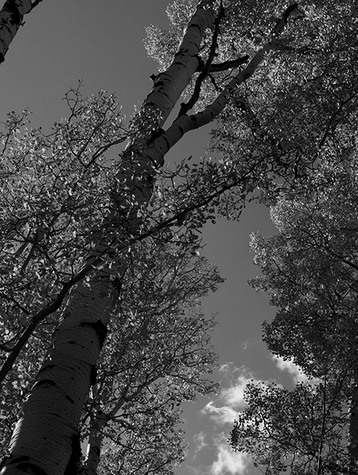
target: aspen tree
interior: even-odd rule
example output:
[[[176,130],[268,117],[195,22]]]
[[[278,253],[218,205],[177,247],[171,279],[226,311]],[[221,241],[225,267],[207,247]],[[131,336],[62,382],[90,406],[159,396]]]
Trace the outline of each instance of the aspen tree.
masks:
[[[64,306],[60,320],[52,339],[51,348],[26,402],[10,443],[10,456],[4,463],[2,475],[37,472],[58,475],[77,470],[79,447],[79,424],[83,408],[96,372],[97,361],[121,293],[121,285],[131,256],[128,250],[133,243],[152,234],[143,225],[143,215],[155,191],[156,178],[160,175],[166,153],[188,132],[217,120],[223,120],[224,139],[221,151],[226,158],[228,140],[230,145],[241,144],[231,155],[231,159],[217,162],[210,160],[191,168],[183,162],[188,186],[178,193],[171,203],[174,211],[167,220],[157,221],[155,229],[161,230],[188,222],[189,238],[193,239],[193,229],[200,229],[210,216],[214,220],[216,207],[223,216],[239,214],[246,197],[258,187],[276,185],[275,178],[296,179],[296,166],[308,171],[316,161],[319,148],[340,124],[351,119],[350,99],[334,108],[336,101],[327,91],[337,91],[336,81],[321,84],[307,93],[305,77],[296,73],[304,62],[304,72],[310,78],[322,64],[326,50],[321,45],[339,52],[330,28],[319,30],[321,3],[309,5],[314,13],[307,19],[298,4],[284,5],[280,2],[257,3],[260,26],[253,39],[251,28],[252,5],[247,2],[202,0],[195,6],[195,2],[187,2],[191,17],[185,29],[176,28],[174,35],[180,36],[173,59],[153,79],[153,87],[129,126],[127,145],[114,169],[114,180],[107,181],[106,213],[99,218],[90,242],[82,243],[82,268],[68,281],[57,281],[55,311]],[[273,132],[256,118],[255,101],[240,94],[252,83],[261,99],[272,92],[275,99],[269,98],[266,113],[273,111],[275,128]],[[293,142],[284,118],[291,125],[292,114],[297,115],[299,140]],[[64,140],[71,145],[78,132],[60,125]],[[183,94],[185,103],[179,104],[178,116],[167,126],[168,119]],[[322,117],[323,137],[314,128],[316,117]],[[73,146],[79,161],[83,159],[83,144]],[[44,317],[44,313],[39,313],[25,338]],[[304,143],[311,143],[314,153],[295,153],[304,150]],[[323,16],[332,27],[334,14],[324,12]],[[318,39],[309,29],[311,21],[318,30]],[[277,103],[285,111],[280,124]],[[85,107],[81,112],[85,119],[80,130],[87,128]],[[288,28],[294,39],[281,37]],[[38,252],[47,247],[44,243],[36,243]],[[175,2],[174,14],[181,10],[181,5]],[[236,132],[230,117],[231,112],[236,119]],[[279,141],[283,128],[286,134],[285,141]],[[9,371],[15,361],[10,361],[5,373]],[[261,147],[253,147],[259,137]],[[345,79],[348,83],[352,79],[347,72]],[[303,134],[303,123],[310,130]],[[93,164],[81,162],[85,169]],[[296,25],[289,25],[293,17]],[[121,133],[114,141],[121,141]],[[24,341],[17,350],[22,351]],[[235,140],[229,141],[232,132]],[[117,121],[112,128],[117,131]],[[26,264],[24,273],[30,270]],[[210,212],[202,211],[207,206]]]

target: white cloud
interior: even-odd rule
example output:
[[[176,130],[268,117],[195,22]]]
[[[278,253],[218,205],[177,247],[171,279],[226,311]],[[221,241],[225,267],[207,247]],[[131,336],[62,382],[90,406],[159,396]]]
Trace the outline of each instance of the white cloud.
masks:
[[[193,458],[194,460],[197,455],[204,447],[208,446],[208,444],[205,439],[206,439],[206,436],[204,432],[200,431],[199,433],[195,434],[194,434],[193,438],[195,446],[195,448]]]
[[[227,388],[223,388],[221,392],[221,397],[224,402],[228,405],[232,407],[238,408],[242,408],[245,404],[244,399],[244,391],[247,384],[252,378],[248,378],[243,375],[239,376],[235,384]]]
[[[198,442],[202,441],[211,447],[210,452],[213,458],[211,464],[200,465],[200,472],[191,467],[191,475],[227,475],[246,475],[251,469],[252,474],[253,467],[251,457],[247,454],[235,452],[231,449],[227,440],[234,421],[238,417],[238,413],[243,410],[245,406],[244,395],[245,388],[248,383],[257,381],[246,367],[236,367],[233,363],[229,362],[224,364],[218,369],[221,377],[221,389],[216,397],[212,400],[202,409],[202,413],[210,418],[215,424],[213,430],[207,432],[207,439],[202,439],[202,435],[198,436]],[[224,430],[218,434],[218,430]],[[200,460],[200,456],[196,460]]]
[[[210,468],[210,474],[213,475],[224,475],[224,474],[241,475],[246,473],[249,466],[251,458],[246,454],[235,452],[231,449],[225,439],[226,439],[224,434],[220,434],[222,435],[216,439],[217,457],[213,463]]]
[[[239,369],[235,367],[234,366],[232,362],[226,362],[228,363],[223,363],[219,368],[219,372],[222,373],[230,373]]]
[[[225,378],[229,380],[223,388],[220,391],[214,401],[211,401],[203,408],[202,413],[208,415],[219,425],[228,424],[232,424],[234,420],[237,416],[237,412],[242,410],[245,406],[244,395],[244,391],[247,383],[253,379],[247,369],[243,367],[239,368],[235,367],[232,363],[225,363],[220,367],[219,372],[223,374]]]
[[[272,359],[275,363],[278,369],[282,370],[280,371],[285,371],[289,373],[295,383],[302,382],[306,382],[308,379],[300,367],[295,364],[292,360],[285,360],[281,357],[275,356],[277,355],[272,355]]]
[[[210,401],[202,410],[202,413],[210,416],[210,418],[220,425],[225,424],[233,424],[234,419],[237,417],[237,411],[228,406],[223,406],[217,407],[214,401]]]

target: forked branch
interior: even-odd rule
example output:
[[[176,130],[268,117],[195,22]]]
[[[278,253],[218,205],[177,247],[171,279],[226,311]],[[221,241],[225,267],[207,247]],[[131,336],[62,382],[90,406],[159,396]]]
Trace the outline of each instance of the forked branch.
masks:
[[[201,87],[203,82],[211,71],[211,67],[215,57],[216,57],[216,52],[218,45],[218,41],[217,41],[220,30],[220,23],[225,14],[225,10],[221,1],[219,12],[215,20],[214,25],[214,30],[211,44],[207,61],[202,65],[202,70],[197,79],[192,96],[187,103],[182,103],[178,116],[185,115],[188,111],[194,107],[200,96]]]

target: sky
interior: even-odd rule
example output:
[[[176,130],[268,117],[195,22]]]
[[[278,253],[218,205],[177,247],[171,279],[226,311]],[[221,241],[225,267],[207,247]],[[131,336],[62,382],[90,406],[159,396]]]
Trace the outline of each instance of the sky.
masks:
[[[1,66],[0,82],[1,100],[0,120],[4,120],[7,110],[21,111],[25,106],[32,112],[32,125],[46,127],[66,114],[63,98],[66,91],[82,80],[84,85],[83,94],[92,94],[100,89],[115,92],[127,115],[132,114],[134,106],[139,106],[151,87],[150,75],[157,72],[157,65],[147,57],[143,44],[145,25],[154,24],[164,27],[168,24],[165,10],[169,0],[133,0],[129,1],[107,0],[44,0],[25,20],[25,24],[11,45],[5,61]],[[205,254],[210,261],[216,264],[226,281],[217,292],[202,303],[206,314],[217,314],[218,325],[213,336],[213,342],[219,357],[219,365],[213,376],[222,384],[218,394],[185,406],[183,427],[186,431],[189,448],[187,459],[182,466],[176,469],[176,475],[257,475],[257,471],[247,457],[231,451],[226,441],[237,411],[243,408],[243,389],[249,379],[275,380],[282,384],[291,384],[301,377],[294,365],[272,358],[261,339],[261,325],[263,320],[271,318],[274,314],[265,295],[255,293],[247,284],[247,280],[258,274],[260,270],[253,265],[253,255],[249,253],[249,234],[255,231],[267,236],[274,232],[267,209],[252,204],[243,214],[239,222],[230,222],[219,219],[216,225],[208,225],[204,234]],[[210,127],[187,135],[169,154],[167,160],[179,160],[190,155],[199,157],[207,144]]]

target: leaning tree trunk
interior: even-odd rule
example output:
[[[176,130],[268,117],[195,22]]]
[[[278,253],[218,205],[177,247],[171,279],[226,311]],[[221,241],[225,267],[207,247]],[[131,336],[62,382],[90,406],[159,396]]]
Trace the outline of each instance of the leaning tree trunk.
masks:
[[[53,337],[51,350],[39,373],[29,398],[25,404],[22,416],[15,428],[10,445],[10,456],[5,462],[0,475],[18,475],[26,473],[57,475],[76,473],[80,450],[78,427],[83,406],[94,378],[97,360],[106,334],[106,328],[117,301],[119,292],[118,282],[113,277],[113,270],[105,266],[97,272],[91,283],[81,282],[72,291],[63,314],[63,318]],[[207,0],[200,3],[187,29],[180,48],[168,70],[160,76],[162,81],[157,81],[138,114],[142,132],[149,120],[148,134],[141,132],[139,139],[132,142],[122,157],[121,171],[117,177],[118,188],[114,194],[113,221],[118,211],[118,221],[132,219],[135,227],[137,210],[150,199],[157,169],[163,165],[164,154],[153,138],[153,128],[159,130],[168,116],[199,64],[199,48],[203,35],[212,17],[212,11],[203,7],[213,2]],[[133,224],[129,222],[130,231],[134,233]],[[121,266],[120,262],[116,270],[116,277]]]
[[[120,289],[118,275],[122,275],[125,262],[121,262],[119,255],[116,269],[110,268],[103,259],[103,268],[96,267],[90,284],[82,282],[72,289],[59,326],[53,337],[51,350],[38,375],[28,401],[24,405],[23,415],[16,425],[10,444],[10,456],[5,462],[0,475],[18,475],[26,473],[34,473],[44,475],[68,475],[77,473],[80,451],[78,428],[83,407],[91,385],[95,383],[96,363],[106,335],[107,325],[116,305]],[[194,73],[202,71],[202,61],[199,56],[200,46],[206,28],[218,28],[212,9],[215,0],[202,0],[188,25],[181,44],[169,68],[155,79],[153,88],[136,117],[133,126],[139,131],[122,156],[121,168],[116,177],[117,188],[112,192],[113,204],[110,226],[116,223],[135,235],[139,225],[137,211],[150,200],[157,171],[163,165],[165,153],[187,132],[200,127],[214,120],[224,108],[230,98],[232,90],[251,77],[268,52],[275,47],[273,41],[283,30],[289,15],[298,5],[290,5],[276,25],[269,41],[252,59],[245,69],[232,79],[216,99],[201,112],[189,115],[187,113],[195,102],[181,109],[178,117],[165,132],[162,127]],[[207,73],[224,70],[233,66],[232,60],[222,65],[212,64],[214,53],[204,69]],[[98,242],[97,255],[89,257],[85,264],[98,261],[98,256],[109,247],[106,242]]]
[[[0,64],[5,60],[5,56],[9,48],[9,46],[23,22],[24,15],[29,13],[41,0],[6,0],[6,1],[3,7],[0,11]]]

